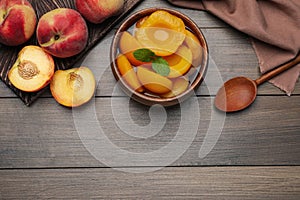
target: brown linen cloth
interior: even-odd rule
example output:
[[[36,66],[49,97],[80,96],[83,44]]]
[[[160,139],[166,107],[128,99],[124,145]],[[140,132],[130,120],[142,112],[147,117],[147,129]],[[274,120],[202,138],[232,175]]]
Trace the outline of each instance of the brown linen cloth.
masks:
[[[263,73],[276,67],[290,60],[296,56],[300,49],[300,0],[217,0],[167,0],[171,3],[175,5],[194,9],[205,10],[221,19],[233,27],[251,36],[253,46],[258,58],[261,72]],[[298,65],[274,78],[269,81],[286,92],[289,96],[291,94],[300,75],[300,63]]]

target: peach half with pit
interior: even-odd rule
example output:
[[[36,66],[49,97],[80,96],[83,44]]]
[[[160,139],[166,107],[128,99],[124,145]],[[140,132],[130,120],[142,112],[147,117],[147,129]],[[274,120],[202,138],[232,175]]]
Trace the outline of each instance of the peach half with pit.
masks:
[[[50,88],[52,95],[58,103],[67,107],[77,107],[82,105],[88,102],[93,96],[95,91],[96,85],[95,79],[93,73],[89,68],[82,66],[82,67],[65,70],[57,70],[54,75],[50,83]]]
[[[36,14],[31,4],[26,0],[0,0],[0,43],[10,46],[15,46],[20,45],[24,43],[29,40],[35,31],[36,23],[37,19]]]
[[[88,29],[85,21],[78,11],[73,9],[65,8],[57,8],[46,13],[41,17],[38,23],[36,32],[39,45],[46,51],[52,55],[56,57],[63,58],[70,57],[80,53],[86,47],[88,38]]]
[[[28,92],[34,92],[39,90],[49,84],[50,80],[54,73],[55,65],[52,56],[47,53],[41,48],[37,46],[25,46],[19,53],[16,61],[10,70],[9,69],[8,77],[11,83],[17,88],[23,91]]]

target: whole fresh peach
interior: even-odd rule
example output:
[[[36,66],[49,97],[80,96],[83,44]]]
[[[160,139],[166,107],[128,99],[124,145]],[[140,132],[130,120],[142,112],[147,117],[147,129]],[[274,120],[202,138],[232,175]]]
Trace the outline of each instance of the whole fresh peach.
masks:
[[[124,0],[75,0],[76,9],[90,22],[97,24],[101,23],[102,22],[108,18],[112,16],[114,16],[120,13],[124,5]]]
[[[58,8],[48,12],[41,17],[38,23],[36,32],[39,45],[47,52],[56,57],[63,58],[70,57],[75,55],[81,52],[86,46],[88,38],[88,29],[85,21],[78,11],[68,8]]]
[[[24,43],[29,40],[34,33],[37,21],[36,13],[30,3],[26,0],[0,0],[0,43],[10,46],[16,46]]]

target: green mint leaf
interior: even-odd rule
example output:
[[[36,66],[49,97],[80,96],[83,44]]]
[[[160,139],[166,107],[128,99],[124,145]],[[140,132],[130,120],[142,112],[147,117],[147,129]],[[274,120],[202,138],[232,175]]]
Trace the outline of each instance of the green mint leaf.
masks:
[[[170,72],[170,68],[168,62],[164,59],[160,57],[157,57],[154,61],[153,59],[152,65],[152,69],[157,73],[163,76],[168,76]]]
[[[144,48],[140,48],[142,49],[135,50],[133,53],[133,54],[135,58],[136,59],[143,62],[152,62],[152,69],[157,73],[163,76],[168,76],[170,72],[170,68],[168,62],[164,59],[162,57],[156,56],[154,52],[153,53],[150,49]]]
[[[144,48],[136,50],[133,53],[133,54],[135,58],[136,59],[143,62],[149,62],[153,61],[153,60],[155,57],[155,53],[148,49]]]

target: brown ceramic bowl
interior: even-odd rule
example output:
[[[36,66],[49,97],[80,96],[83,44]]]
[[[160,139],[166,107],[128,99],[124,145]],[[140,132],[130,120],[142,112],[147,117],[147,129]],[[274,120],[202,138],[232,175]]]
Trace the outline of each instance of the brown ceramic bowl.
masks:
[[[116,32],[114,37],[112,43],[110,51],[111,67],[114,76],[118,82],[124,92],[130,97],[136,101],[149,106],[156,104],[159,104],[163,106],[172,106],[182,102],[194,94],[194,90],[196,90],[202,82],[204,78],[208,64],[208,49],[206,41],[204,36],[199,28],[196,23],[191,20],[190,18],[178,11],[172,9],[162,8],[146,8],[148,9],[141,10],[135,13],[128,18],[124,21]],[[163,98],[147,93],[140,93],[135,91],[129,87],[127,83],[123,80],[121,75],[117,67],[116,58],[119,53],[119,44],[120,34],[125,31],[129,30],[136,22],[146,16],[148,16],[152,13],[158,10],[164,10],[182,19],[186,27],[197,36],[203,48],[203,52],[202,59],[199,66],[195,66],[198,72],[194,74],[192,80],[190,80],[190,84],[188,89],[184,92],[177,96],[168,98]]]

